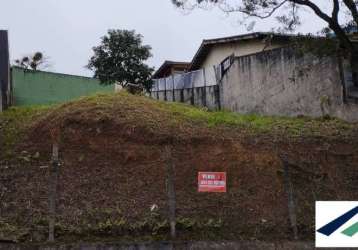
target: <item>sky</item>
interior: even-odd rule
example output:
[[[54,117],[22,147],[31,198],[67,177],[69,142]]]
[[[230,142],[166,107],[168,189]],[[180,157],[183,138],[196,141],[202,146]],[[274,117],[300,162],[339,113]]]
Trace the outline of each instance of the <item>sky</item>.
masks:
[[[3,0],[0,11],[0,29],[9,30],[11,61],[41,50],[49,59],[50,67],[46,70],[56,72],[87,76],[94,75],[85,66],[92,54],[92,47],[100,44],[100,38],[106,34],[109,29],[130,29],[142,34],[144,43],[151,46],[153,57],[146,62],[157,69],[165,60],[190,61],[200,45],[203,39],[207,39],[248,33],[246,27],[239,23],[237,16],[233,15],[228,16],[216,9],[208,11],[199,9],[186,13],[174,7],[170,0],[31,0]],[[325,26],[322,21],[307,11],[302,18],[303,23],[297,32],[315,32]],[[258,21],[252,31],[269,31],[276,23],[272,20]],[[317,0],[318,2],[327,0]]]

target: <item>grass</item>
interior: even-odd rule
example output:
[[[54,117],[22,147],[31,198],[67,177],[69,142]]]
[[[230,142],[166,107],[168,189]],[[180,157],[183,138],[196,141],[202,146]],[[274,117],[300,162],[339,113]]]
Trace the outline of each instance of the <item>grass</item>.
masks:
[[[12,107],[5,111],[0,114],[0,145],[2,150],[0,152],[1,159],[7,158],[11,156],[13,147],[18,141],[22,136],[28,126],[39,116],[50,110],[50,106],[32,106],[30,107]]]
[[[209,127],[228,126],[235,128],[242,128],[247,129],[254,133],[260,133],[283,132],[287,133],[292,136],[298,136],[311,135],[320,136],[343,135],[350,134],[354,129],[358,127],[357,124],[348,123],[339,119],[326,117],[322,118],[295,117],[266,116],[255,114],[242,114],[226,111],[209,111],[205,108],[198,108],[183,104],[177,103],[168,103],[158,102],[158,104],[162,109],[172,113],[177,116],[181,116],[187,119],[201,121],[205,122]]]
[[[11,150],[16,143],[26,130],[36,118],[44,117],[45,113],[57,113],[63,117],[74,111],[79,113],[93,107],[96,111],[95,116],[105,116],[110,118],[116,115],[117,109],[124,110],[126,116],[130,117],[137,116],[131,121],[145,122],[147,125],[154,124],[160,129],[161,124],[169,122],[174,126],[184,126],[188,124],[195,124],[212,128],[220,126],[227,127],[236,131],[243,132],[272,134],[279,135],[286,135],[296,137],[308,136],[335,137],[348,137],[354,134],[358,128],[357,124],[352,124],[333,118],[324,118],[316,119],[305,117],[296,118],[272,116],[263,116],[255,114],[241,114],[225,111],[209,111],[205,108],[199,108],[180,103],[172,103],[157,101],[141,96],[133,96],[124,92],[116,94],[98,94],[78,99],[61,105],[47,106],[13,107],[0,114],[0,144],[2,149],[0,153],[2,156],[11,154]],[[165,113],[166,119],[160,119]]]
[[[233,129],[239,129],[244,133],[243,129],[251,133],[273,133],[278,134],[282,133],[286,135],[297,137],[304,136],[343,136],[350,135],[358,126],[338,119],[328,117],[324,118],[294,117],[266,116],[254,114],[242,114],[226,111],[210,111],[206,108],[200,108],[181,103],[172,103],[153,100],[145,97],[133,96],[126,93],[121,93],[117,94],[99,94],[80,99],[72,104],[83,106],[84,102],[87,105],[94,104],[103,107],[111,107],[115,103],[139,110],[140,111],[150,113],[161,113],[170,116],[170,123],[175,126],[182,126],[184,121],[188,123],[198,122],[205,126],[212,128],[220,126],[229,127]],[[146,123],[148,124],[153,122],[147,119]],[[153,121],[158,124],[160,121]],[[144,117],[144,114],[139,114]]]

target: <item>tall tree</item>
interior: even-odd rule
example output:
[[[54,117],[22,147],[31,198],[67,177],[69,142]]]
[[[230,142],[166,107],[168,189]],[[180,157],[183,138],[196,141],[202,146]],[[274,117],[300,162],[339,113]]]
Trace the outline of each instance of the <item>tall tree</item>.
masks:
[[[228,13],[237,13],[244,19],[252,18],[265,19],[275,17],[277,21],[283,24],[286,30],[293,31],[300,23],[300,15],[302,10],[309,9],[318,17],[324,21],[327,25],[335,34],[341,48],[346,52],[350,59],[353,71],[353,80],[358,87],[358,49],[345,31],[347,25],[358,27],[358,0],[323,0],[320,5],[317,0],[170,0],[177,6],[183,8],[188,6],[193,7],[199,7],[207,4],[215,6]],[[329,11],[326,10],[328,6]]]
[[[100,79],[102,84],[108,84],[117,83],[124,87],[137,86],[142,86],[149,90],[152,85],[151,76],[154,69],[148,66],[145,61],[151,57],[151,47],[147,45],[142,45],[142,36],[134,31],[124,30],[109,30],[107,35],[103,36],[101,40],[101,44],[99,46],[93,47],[94,54],[89,61],[87,67],[92,70],[94,70],[94,76]]]

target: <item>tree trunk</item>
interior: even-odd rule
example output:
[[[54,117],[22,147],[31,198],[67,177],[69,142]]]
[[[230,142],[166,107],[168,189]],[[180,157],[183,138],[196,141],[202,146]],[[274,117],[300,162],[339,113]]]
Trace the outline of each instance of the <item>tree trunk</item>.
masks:
[[[329,26],[335,33],[339,41],[341,48],[342,48],[347,52],[349,56],[349,60],[351,68],[352,74],[352,79],[354,87],[358,87],[358,47],[353,43],[349,37],[341,28],[338,24],[339,23],[331,23]]]
[[[350,58],[350,62],[352,73],[352,79],[354,87],[357,87],[358,89],[358,51],[356,50],[354,50],[351,55]]]

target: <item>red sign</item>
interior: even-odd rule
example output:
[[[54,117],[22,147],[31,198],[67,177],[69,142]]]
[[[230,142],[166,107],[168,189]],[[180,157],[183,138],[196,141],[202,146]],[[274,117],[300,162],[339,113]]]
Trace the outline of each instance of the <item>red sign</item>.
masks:
[[[226,192],[226,172],[199,172],[198,177],[198,191],[201,192]]]

